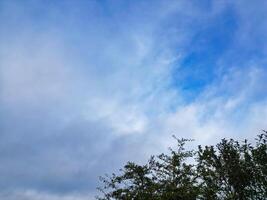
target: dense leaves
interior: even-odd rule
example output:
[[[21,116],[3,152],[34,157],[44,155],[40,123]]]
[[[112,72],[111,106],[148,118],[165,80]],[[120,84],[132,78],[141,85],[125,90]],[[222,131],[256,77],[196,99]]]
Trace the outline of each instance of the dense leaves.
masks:
[[[214,200],[219,200],[223,199],[232,200],[241,199],[239,200],[267,199],[267,132],[263,130],[263,133],[257,136],[254,146],[247,141],[239,142],[232,139],[228,140],[224,139],[215,146],[199,146],[197,151],[185,149],[185,144],[191,140],[177,139],[177,149],[170,149],[170,153],[151,157],[146,165],[140,165],[130,162],[126,164],[119,175],[114,174],[100,178],[104,186],[98,189],[103,193],[102,197],[96,197],[100,200],[191,200],[201,199]]]

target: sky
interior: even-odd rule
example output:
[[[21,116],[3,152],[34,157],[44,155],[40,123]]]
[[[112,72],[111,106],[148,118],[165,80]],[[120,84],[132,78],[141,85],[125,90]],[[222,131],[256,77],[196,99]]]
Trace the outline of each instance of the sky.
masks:
[[[138,1],[124,0],[66,0],[62,1],[42,0],[0,0],[0,164],[0,199],[11,200],[78,200],[93,199],[97,192],[96,187],[101,185],[97,177],[117,170],[130,160],[142,164],[153,154],[161,153],[174,144],[172,136],[195,139],[195,144],[214,144],[223,138],[248,139],[252,140],[263,129],[267,130],[267,20],[267,2],[260,0],[213,1],[209,0],[142,0]]]

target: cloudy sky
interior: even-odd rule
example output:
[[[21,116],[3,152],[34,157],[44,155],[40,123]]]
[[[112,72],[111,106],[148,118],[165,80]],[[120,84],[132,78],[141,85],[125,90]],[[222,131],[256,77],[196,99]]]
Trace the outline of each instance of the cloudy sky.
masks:
[[[224,137],[232,137],[236,139],[252,138],[267,126],[267,1],[259,0],[214,1],[206,0],[146,0],[142,1],[122,0],[64,0],[60,1],[44,0],[0,0],[0,168],[0,199],[11,200],[76,200],[93,199],[99,185],[98,176],[115,171],[121,167],[126,161],[131,160],[142,163],[151,155],[164,151],[173,143],[171,135],[195,139],[199,144],[210,144]]]

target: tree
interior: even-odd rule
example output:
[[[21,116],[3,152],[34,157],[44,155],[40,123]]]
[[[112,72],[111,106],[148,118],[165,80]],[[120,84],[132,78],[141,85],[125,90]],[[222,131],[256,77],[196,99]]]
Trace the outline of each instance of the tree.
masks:
[[[114,174],[99,178],[105,185],[98,189],[104,194],[96,199],[103,200],[146,200],[150,199],[157,200],[186,200],[205,199],[209,200],[224,199],[230,200],[241,199],[266,199],[267,195],[267,132],[263,130],[263,133],[257,136],[255,145],[250,144],[246,139],[244,142],[239,142],[232,139],[228,140],[224,139],[215,146],[199,146],[197,150],[185,150],[185,144],[191,140],[175,138],[177,142],[177,147],[175,150],[170,148],[170,153],[151,157],[146,165],[138,165],[132,162],[128,162],[121,171],[119,175]],[[194,159],[194,162],[188,162],[189,159]]]

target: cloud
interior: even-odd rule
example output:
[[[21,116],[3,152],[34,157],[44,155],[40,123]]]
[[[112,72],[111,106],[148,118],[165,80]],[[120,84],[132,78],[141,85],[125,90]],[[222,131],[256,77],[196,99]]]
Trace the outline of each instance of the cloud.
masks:
[[[60,195],[45,193],[41,193],[36,191],[28,190],[26,191],[18,191],[10,194],[8,192],[0,194],[0,197],[5,199],[8,200],[14,200],[18,199],[25,200],[79,200],[92,199],[95,197],[88,194],[84,195],[79,194],[67,195]]]
[[[179,137],[193,138],[203,144],[212,143],[222,137],[251,138],[266,126],[267,108],[265,78],[267,74],[264,56],[266,52],[264,45],[257,47],[258,36],[263,36],[267,33],[264,22],[254,24],[265,14],[262,9],[253,16],[252,11],[261,5],[256,4],[250,8],[241,1],[233,3],[227,1],[203,4],[192,1],[169,2],[155,1],[149,3],[113,2],[100,3],[92,1],[88,2],[50,3],[46,6],[30,1],[23,3],[16,1],[1,1],[0,20],[4,27],[0,32],[0,130],[0,177],[0,197],[7,199],[64,199],[62,200],[93,198],[99,175],[118,170],[127,160],[133,160],[142,164],[150,155],[164,151],[173,143],[171,135],[175,134]],[[264,37],[260,37],[260,43],[265,44]]]

